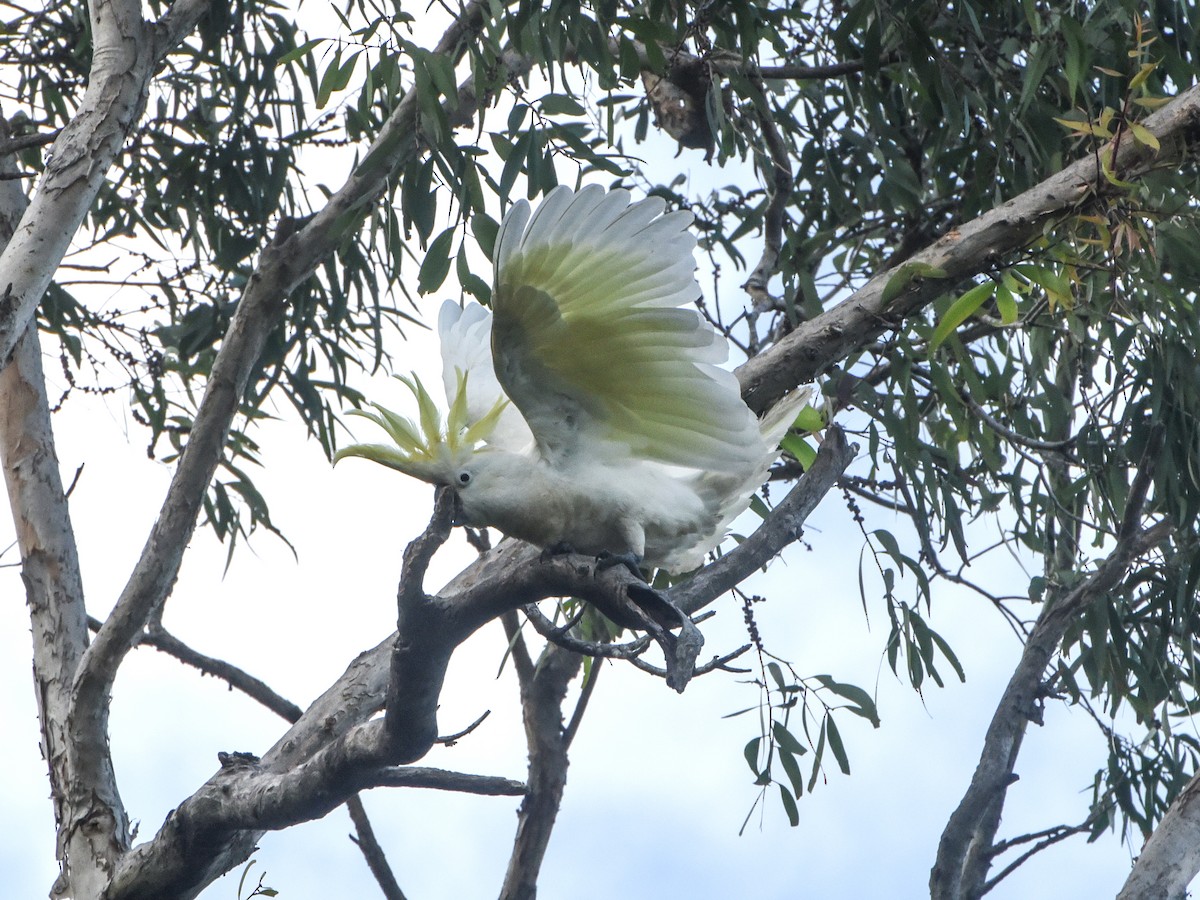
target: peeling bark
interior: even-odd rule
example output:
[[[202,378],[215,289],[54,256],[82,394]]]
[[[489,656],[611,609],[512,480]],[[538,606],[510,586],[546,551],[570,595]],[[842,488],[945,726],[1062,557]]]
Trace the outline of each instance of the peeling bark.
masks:
[[[70,735],[71,680],[88,643],[86,611],[76,546],[55,448],[36,327],[26,326],[9,365],[0,374],[0,458],[17,535],[32,631],[34,684],[39,713],[42,752],[48,766],[57,833],[56,852],[61,871],[52,894],[97,895],[126,844],[128,826],[105,745],[75,744]],[[17,180],[0,180],[0,243],[8,243],[27,203]],[[98,777],[84,784],[76,777],[79,770],[95,770]],[[14,170],[12,157],[0,158],[0,174]],[[7,138],[7,125],[0,119],[0,138]]]

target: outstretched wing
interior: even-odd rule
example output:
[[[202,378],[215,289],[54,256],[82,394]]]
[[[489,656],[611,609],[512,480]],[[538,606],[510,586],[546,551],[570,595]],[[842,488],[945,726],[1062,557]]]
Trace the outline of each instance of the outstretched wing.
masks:
[[[594,454],[617,455],[700,469],[743,468],[755,465],[763,446],[755,418],[742,400],[736,379],[717,365],[727,358],[727,342],[694,309],[688,308],[701,294],[695,279],[690,213],[663,213],[665,203],[657,197],[630,204],[629,192],[590,186],[576,193],[561,187],[551,192],[532,217],[527,203],[516,203],[502,223],[497,240],[492,351],[499,383],[524,416],[545,459],[565,468]]]

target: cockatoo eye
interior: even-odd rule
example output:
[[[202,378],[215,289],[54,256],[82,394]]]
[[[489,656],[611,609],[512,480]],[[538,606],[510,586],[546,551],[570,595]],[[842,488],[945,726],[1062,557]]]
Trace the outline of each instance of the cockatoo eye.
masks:
[[[463,485],[469,484],[471,480],[471,476],[469,472],[463,472],[459,473],[458,478],[459,483]]]

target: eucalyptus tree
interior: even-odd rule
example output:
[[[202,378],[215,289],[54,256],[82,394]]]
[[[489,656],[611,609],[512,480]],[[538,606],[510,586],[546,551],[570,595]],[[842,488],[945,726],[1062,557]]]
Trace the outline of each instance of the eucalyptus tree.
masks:
[[[447,290],[489,302],[477,261],[490,252],[500,212],[519,195],[535,199],[563,181],[620,184],[693,212],[708,270],[740,271],[741,294],[712,290],[700,307],[743,353],[736,372],[749,407],[762,412],[795,386],[817,380],[825,403],[802,419],[772,480],[792,486],[747,538],[694,575],[655,585],[693,618],[796,540],[811,509],[839,484],[880,584],[861,579],[864,602],[883,604],[890,627],[880,652],[915,689],[969,666],[972,648],[952,648],[936,631],[928,600],[943,582],[968,586],[1024,637],[1024,651],[979,748],[979,766],[930,858],[933,898],[979,897],[1002,878],[1000,820],[1027,726],[1049,701],[1080,705],[1093,714],[1110,755],[1078,824],[1044,839],[1117,828],[1136,849],[1148,837],[1121,897],[1178,896],[1200,865],[1194,841],[1197,737],[1172,723],[1196,709],[1198,439],[1196,157],[1200,128],[1195,10],[1181,4],[889,3],[471,2],[421,11],[354,0],[302,31],[290,9],[263,2],[96,0],[89,8],[62,0],[37,10],[6,3],[0,275],[0,450],[21,553],[42,737],[58,831],[59,897],[189,897],[248,858],[258,837],[348,805],[384,894],[401,897],[356,796],[365,787],[415,785],[522,796],[503,897],[531,897],[563,793],[569,747],[595,681],[590,658],[618,658],[662,676],[644,636],[624,636],[592,608],[623,622],[635,576],[572,556],[541,562],[529,548],[472,534],[481,558],[435,595],[425,593],[424,570],[451,527],[446,501],[403,556],[396,633],[348,664],[345,675],[301,709],[246,672],[193,652],[161,624],[187,546],[198,525],[235,547],[257,529],[284,535],[252,477],[255,422],[285,402],[331,458],[360,374],[390,367],[395,325],[426,319]],[[228,680],[288,721],[262,758],[232,753],[153,833],[134,838],[109,751],[109,710],[116,673],[136,646],[149,645]],[[89,618],[63,480],[57,466],[44,358],[62,366],[71,403],[120,392],[174,477],[125,588],[106,619]],[[530,747],[525,781],[413,767],[439,738],[435,715],[447,662],[462,639],[493,619],[507,630]],[[753,774],[794,822],[824,766],[849,767],[837,716],[878,717],[867,690],[762,663],[767,725],[746,747]],[[641,143],[664,133],[711,181],[670,176],[638,159]],[[1001,551],[1018,555],[1033,571],[1021,584],[972,581],[969,564]],[[875,508],[912,520],[912,540],[871,525]],[[117,303],[93,304],[83,281],[124,285]],[[336,188],[308,174],[317,157],[343,173]],[[579,705],[564,726],[563,698],[583,671]],[[746,598],[751,644],[765,645]],[[669,652],[671,633],[640,622]],[[570,627],[550,619],[558,597]],[[696,673],[730,666],[721,654]]]

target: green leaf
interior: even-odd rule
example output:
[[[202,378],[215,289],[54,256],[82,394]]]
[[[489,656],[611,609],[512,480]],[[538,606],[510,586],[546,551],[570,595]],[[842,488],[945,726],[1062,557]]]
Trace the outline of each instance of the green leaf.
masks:
[[[779,759],[790,784],[792,794],[797,798],[802,796],[804,788],[804,779],[797,757],[781,747],[779,753]]]
[[[759,762],[759,749],[763,738],[757,737],[749,741],[746,745],[743,752],[746,761],[749,767],[756,777],[760,777]]]
[[[1142,145],[1150,148],[1156,151],[1160,150],[1160,144],[1156,136],[1141,124],[1130,122],[1129,126],[1136,140]]]
[[[314,49],[326,41],[325,37],[318,39],[312,39],[284,54],[276,60],[276,66],[284,65],[299,59],[308,54]]]
[[[875,728],[880,727],[880,721],[874,700],[865,690],[855,685],[836,681],[829,675],[819,675],[815,678],[830,691],[850,701],[854,706],[847,708],[855,712],[860,712],[862,716],[870,721]]]
[[[1154,62],[1143,63],[1138,71],[1129,82],[1129,90],[1133,91],[1142,87],[1148,78],[1158,67],[1159,63]]]
[[[797,416],[791,427],[796,430],[807,432],[816,432],[825,427],[826,423],[824,415],[811,405],[806,405]]]
[[[345,89],[351,78],[361,51],[355,51],[344,64],[340,63],[340,50],[335,53],[332,60],[326,69],[317,92],[316,104],[318,109],[324,108],[332,94]]]
[[[777,721],[773,723],[772,734],[780,749],[797,756],[802,756],[808,751],[791,732],[786,728],[782,722]]]
[[[427,294],[441,287],[450,270],[450,251],[455,229],[452,225],[437,236],[431,244],[421,265],[418,278],[418,291],[422,294]]]
[[[956,655],[950,646],[941,635],[932,629],[929,629],[929,634],[946,659],[951,665],[961,682],[965,683],[966,679],[964,670]]]
[[[509,156],[505,161],[499,182],[500,193],[503,198],[508,198],[519,174],[528,156],[530,147],[533,141],[533,132],[532,128],[519,135]]]
[[[548,115],[557,115],[580,116],[585,114],[586,109],[571,96],[557,93],[550,93],[543,96],[539,102],[542,113]]]
[[[808,793],[811,793],[820,774],[826,742],[826,727],[829,720],[828,716],[823,718],[814,755],[811,773],[807,786]]]
[[[783,677],[782,668],[774,661],[767,663],[766,668],[774,681],[777,689],[784,692],[789,686]]]
[[[492,217],[481,211],[477,211],[471,218],[470,227],[481,251],[491,262],[499,227],[499,224]]]
[[[786,812],[791,826],[796,827],[799,823],[799,816],[796,803],[790,792],[780,783],[779,788],[782,803]]]
[[[843,774],[850,775],[850,768],[847,755],[841,738],[840,733],[832,716],[826,717],[829,744],[830,748],[834,755],[839,767]]]
[[[1002,323],[1006,325],[1010,325],[1016,322],[1018,317],[1018,309],[1016,300],[1011,290],[1006,286],[1002,284],[996,287],[995,301]]]
[[[930,342],[930,351],[934,350],[965,321],[978,310],[981,305],[995,293],[997,283],[990,280],[970,289],[952,303],[936,327]]]
[[[817,450],[810,445],[808,441],[798,435],[788,434],[780,441],[780,447],[794,457],[806,472],[817,457]]]
[[[903,264],[890,275],[882,292],[881,301],[884,306],[888,305],[907,290],[912,285],[921,280],[933,278],[938,279],[948,277],[946,271],[940,268],[924,262],[909,262]]]

